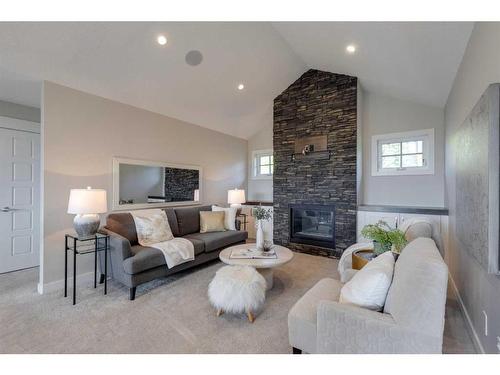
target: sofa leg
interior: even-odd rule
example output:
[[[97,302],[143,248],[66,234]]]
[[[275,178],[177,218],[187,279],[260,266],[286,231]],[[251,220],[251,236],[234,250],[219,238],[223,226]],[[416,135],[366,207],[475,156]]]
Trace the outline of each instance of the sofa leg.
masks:
[[[106,275],[102,274],[101,273],[100,278],[99,284],[103,284],[105,280],[105,276]]]
[[[302,354],[302,350],[294,347],[292,347],[292,353],[295,354]]]
[[[129,298],[132,302],[135,298],[136,290],[136,287],[133,287],[129,289]]]

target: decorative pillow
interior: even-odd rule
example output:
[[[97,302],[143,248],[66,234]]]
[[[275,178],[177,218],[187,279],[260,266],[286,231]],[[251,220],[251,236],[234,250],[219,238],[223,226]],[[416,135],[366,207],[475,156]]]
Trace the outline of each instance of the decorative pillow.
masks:
[[[352,304],[372,310],[379,311],[383,309],[389,288],[391,284],[393,275],[395,262],[393,254],[389,251],[378,256],[371,261],[353,276],[351,280],[342,287],[339,302],[346,304]]]
[[[139,245],[146,246],[167,241],[173,239],[174,237],[171,231],[165,211],[158,209],[153,210],[146,210],[132,211],[131,213],[135,223]]]
[[[224,224],[225,212],[219,211],[220,212],[204,211],[200,211],[200,233],[215,232],[226,231]]]
[[[236,230],[235,224],[236,218],[236,216],[238,209],[237,207],[224,208],[213,205],[212,207],[212,211],[215,212],[224,212],[225,214],[224,225],[226,230]]]

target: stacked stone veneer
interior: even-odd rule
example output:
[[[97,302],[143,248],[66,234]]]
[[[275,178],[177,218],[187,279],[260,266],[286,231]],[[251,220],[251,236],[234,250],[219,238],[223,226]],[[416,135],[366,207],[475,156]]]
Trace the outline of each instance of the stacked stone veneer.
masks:
[[[274,100],[274,125],[273,144],[274,152],[273,203],[274,207],[273,234],[275,243],[289,247],[296,251],[332,257],[337,256],[347,247],[356,241],[357,190],[356,179],[357,147],[357,78],[344,75],[315,70],[309,70],[304,74]],[[336,205],[335,232],[336,249],[332,250],[308,245],[289,243],[289,204],[332,204]],[[295,141],[300,137],[327,135],[328,148],[333,152],[329,160],[311,156],[298,158],[294,162],[291,157],[294,152]]]
[[[194,190],[199,188],[199,170],[173,168],[167,167],[165,170],[165,196],[168,201],[190,201],[194,200]]]

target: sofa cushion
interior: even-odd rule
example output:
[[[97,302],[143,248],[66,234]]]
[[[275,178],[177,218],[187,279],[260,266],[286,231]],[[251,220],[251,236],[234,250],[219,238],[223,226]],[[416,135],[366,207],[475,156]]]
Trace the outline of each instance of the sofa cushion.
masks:
[[[200,207],[178,208],[175,209],[175,214],[177,218],[177,222],[178,226],[179,236],[183,236],[187,234],[199,232],[200,230],[200,220],[199,211],[211,211],[211,206],[198,206]]]
[[[185,236],[182,238],[188,239],[194,246],[194,250],[195,256],[204,252],[205,252],[205,243],[201,240],[194,238],[190,238],[190,236],[189,234]]]
[[[178,237],[180,236],[179,231],[176,214],[175,215],[175,210],[172,208],[167,208],[169,209],[165,209],[167,216],[168,221],[173,235],[175,236],[173,237]]]
[[[183,237],[186,238],[200,240],[204,242],[205,246],[205,252],[209,252],[217,250],[231,245],[236,243],[241,242],[246,240],[248,236],[247,232],[241,231],[226,231],[224,232],[193,233]]]
[[[123,266],[126,273],[131,274],[136,274],[160,266],[167,266],[163,252],[160,250],[155,248],[136,245],[131,248],[131,249],[135,256],[125,259],[123,262]],[[203,241],[192,238],[184,237],[187,239],[192,243],[193,243],[195,256],[204,252],[205,246]]]
[[[132,247],[131,249],[135,256],[125,259],[123,262],[124,271],[128,274],[135,274],[160,266],[166,266],[165,257],[161,250],[154,248],[137,245]]]
[[[291,346],[296,347],[308,353],[316,353],[317,312],[318,303],[324,300],[337,302],[339,299],[342,283],[337,280],[329,278],[325,278],[321,280],[309,290],[295,304],[290,311],[288,315],[289,338]]]
[[[115,233],[116,233],[129,240],[131,246],[138,245],[138,239],[134,219],[130,213],[113,213],[108,215],[105,228]]]

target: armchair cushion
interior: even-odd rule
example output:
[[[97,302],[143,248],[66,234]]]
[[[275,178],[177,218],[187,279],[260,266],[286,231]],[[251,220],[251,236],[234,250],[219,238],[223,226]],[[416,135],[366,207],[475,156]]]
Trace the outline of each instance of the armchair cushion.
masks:
[[[298,348],[308,353],[316,353],[317,327],[317,309],[321,301],[338,301],[342,285],[340,281],[330,278],[326,278],[321,280],[312,288],[293,306],[288,315],[289,338],[291,346]]]

